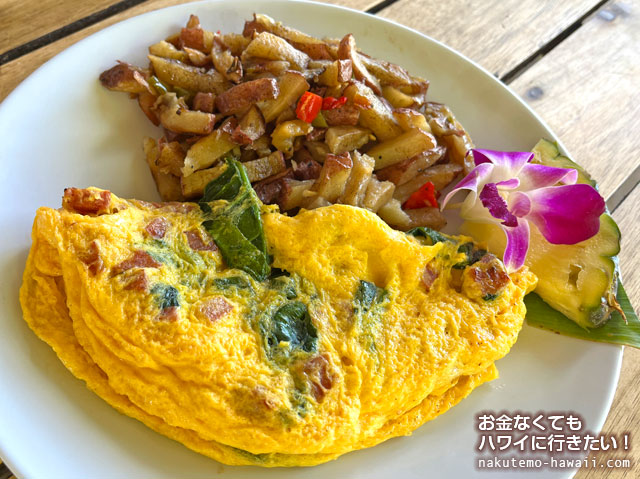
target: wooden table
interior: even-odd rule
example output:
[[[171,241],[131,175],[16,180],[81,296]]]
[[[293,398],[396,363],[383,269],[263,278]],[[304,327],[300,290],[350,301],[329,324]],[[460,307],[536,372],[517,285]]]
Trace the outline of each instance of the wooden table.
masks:
[[[444,42],[485,67],[508,85],[536,110],[559,136],[575,159],[595,176],[625,239],[620,261],[626,288],[636,309],[640,304],[640,255],[636,254],[631,238],[640,236],[638,209],[640,202],[640,52],[640,1],[588,0],[329,0],[334,3],[365,11],[406,25]],[[41,64],[77,41],[116,22],[141,13],[184,2],[180,0],[1,0],[0,8],[0,101]],[[604,430],[609,433],[640,432],[640,351],[626,348],[619,385]],[[636,466],[631,470],[581,470],[575,476],[579,478],[640,476],[640,447],[634,446],[630,455]],[[0,479],[11,476],[0,464]]]

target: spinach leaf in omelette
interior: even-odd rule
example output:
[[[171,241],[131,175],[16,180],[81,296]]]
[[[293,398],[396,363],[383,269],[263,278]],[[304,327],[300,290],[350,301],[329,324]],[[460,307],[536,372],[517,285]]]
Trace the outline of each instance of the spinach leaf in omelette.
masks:
[[[266,279],[270,271],[266,241],[263,229],[260,210],[260,202],[251,185],[244,168],[237,160],[227,159],[227,167],[219,177],[211,181],[205,188],[203,197],[199,204],[208,219],[202,223],[216,243],[225,261],[230,267],[243,270],[259,281]]]
[[[353,302],[356,324],[359,330],[360,341],[365,344],[368,350],[373,353],[377,349],[375,344],[377,334],[380,327],[380,319],[386,303],[389,298],[388,290],[378,287],[372,282],[361,280],[355,293]]]

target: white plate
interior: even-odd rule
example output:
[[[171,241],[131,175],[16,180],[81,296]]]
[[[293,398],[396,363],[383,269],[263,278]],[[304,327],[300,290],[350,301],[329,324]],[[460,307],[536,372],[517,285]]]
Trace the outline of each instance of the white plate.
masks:
[[[3,137],[0,200],[0,270],[3,276],[0,310],[0,455],[19,477],[104,478],[306,477],[399,478],[492,476],[474,469],[476,436],[473,417],[482,410],[575,411],[584,416],[588,428],[597,432],[602,427],[615,390],[622,356],[620,347],[584,342],[525,327],[511,353],[497,364],[502,377],[481,387],[449,412],[417,430],[411,437],[393,439],[372,449],[350,453],[333,462],[310,469],[273,470],[224,467],[146,428],[140,422],[119,414],[91,392],[62,366],[51,349],[32,334],[22,319],[17,294],[30,241],[30,230],[35,211],[41,205],[58,207],[64,187],[96,185],[114,191],[117,195],[152,200],[158,198],[140,148],[143,135],[159,135],[127,95],[108,92],[99,85],[98,75],[118,59],[145,65],[147,46],[183,27],[190,13],[198,14],[205,28],[237,33],[256,10],[314,35],[339,37],[351,31],[364,51],[395,62],[430,80],[430,98],[450,105],[479,147],[507,150],[528,150],[540,137],[557,138],[525,104],[487,72],[445,46],[418,33],[385,20],[346,9],[311,3],[259,0],[228,0],[177,6],[133,18],[96,33],[53,58],[22,83],[0,106],[0,131]],[[571,471],[545,471],[536,477],[567,477]]]

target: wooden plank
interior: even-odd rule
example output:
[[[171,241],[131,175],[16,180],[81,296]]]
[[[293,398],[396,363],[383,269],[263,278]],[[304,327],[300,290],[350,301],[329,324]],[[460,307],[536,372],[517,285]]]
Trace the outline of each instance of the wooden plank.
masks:
[[[530,56],[586,13],[597,4],[597,0],[570,0],[559,2],[555,0],[522,0],[517,2],[498,0],[448,0],[400,0],[381,11],[379,15],[406,25],[447,44],[483,66],[499,78]]]
[[[4,99],[14,88],[42,64],[63,50],[82,39],[115,23],[137,15],[169,6],[187,3],[193,0],[152,0],[136,6],[55,42],[17,59],[0,66],[0,102]],[[327,0],[319,3],[327,3],[346,6],[356,9],[364,10],[376,4],[378,0]]]
[[[630,431],[635,434],[640,428],[640,389],[638,385],[640,378],[640,350],[625,347],[620,379],[611,410],[603,428],[603,434],[615,434],[619,437],[622,433]],[[622,232],[623,248],[620,257],[620,262],[625,288],[637,313],[640,309],[640,259],[634,247],[633,241],[640,237],[640,225],[638,211],[638,204],[640,204],[640,185],[638,185],[624,201],[613,214]],[[630,458],[634,469],[616,469],[602,468],[598,470],[582,469],[575,475],[575,479],[608,479],[628,477],[638,477],[640,473],[640,449],[637,435],[631,437],[631,450],[599,454],[595,458],[600,463],[609,458]]]
[[[542,117],[563,141],[575,160],[587,168],[598,181],[605,197],[611,195],[624,180],[640,163],[640,123],[638,119],[640,64],[640,51],[636,46],[640,44],[640,0],[633,0],[625,3],[611,2],[593,16],[579,29],[510,84]]]
[[[55,30],[61,27],[104,9],[118,2],[118,0],[73,0],[69,1],[49,0],[4,0],[0,5],[0,54]]]

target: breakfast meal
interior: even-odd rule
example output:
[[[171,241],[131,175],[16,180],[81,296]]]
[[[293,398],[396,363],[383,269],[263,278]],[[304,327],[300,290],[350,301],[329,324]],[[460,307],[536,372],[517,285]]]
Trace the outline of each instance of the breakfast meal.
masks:
[[[565,320],[601,340],[640,347],[640,332],[610,334],[610,326],[637,317],[617,302],[620,234],[590,176],[545,139],[528,152],[506,152],[478,149],[447,106],[426,100],[428,82],[395,65],[360,52],[351,34],[339,40],[314,38],[257,13],[240,34],[205,31],[195,15],[179,33],[149,47],[150,66],[141,68],[122,62],[99,75],[106,88],[131,94],[149,120],[164,129],[160,139],[143,139],[144,154],[163,202],[120,198],[108,190],[94,187],[65,189],[60,210],[42,206],[36,214],[20,298],[25,321],[72,373],[114,408],[200,453],[229,465],[312,466],[411,432],[457,404],[477,387],[497,377],[496,361],[505,356],[516,341],[527,313],[524,296],[534,291]],[[459,209],[461,235],[444,234],[443,208]]]

